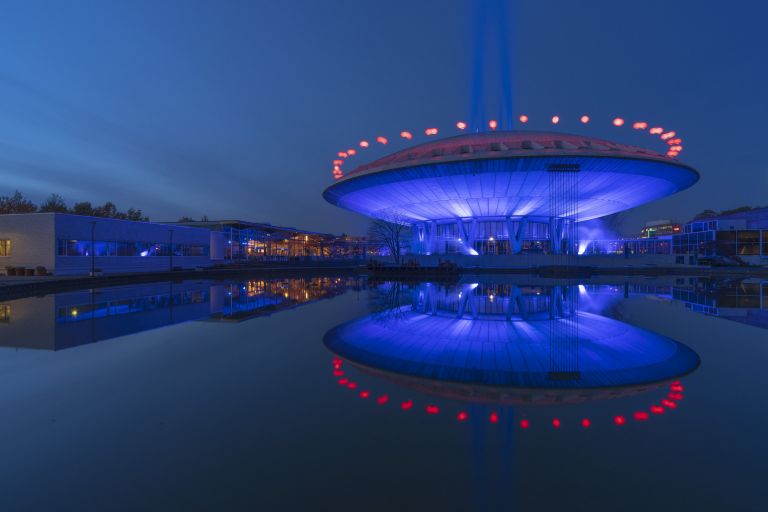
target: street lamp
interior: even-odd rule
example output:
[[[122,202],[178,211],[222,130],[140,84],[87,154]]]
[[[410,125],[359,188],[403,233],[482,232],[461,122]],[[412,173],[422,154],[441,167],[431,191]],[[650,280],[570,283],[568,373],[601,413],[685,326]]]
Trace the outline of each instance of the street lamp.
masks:
[[[174,229],[170,229],[169,232],[169,272],[173,272],[173,237]]]
[[[90,221],[91,227],[91,245],[90,249],[91,257],[91,269],[90,273],[91,277],[95,277],[95,233],[96,221]]]

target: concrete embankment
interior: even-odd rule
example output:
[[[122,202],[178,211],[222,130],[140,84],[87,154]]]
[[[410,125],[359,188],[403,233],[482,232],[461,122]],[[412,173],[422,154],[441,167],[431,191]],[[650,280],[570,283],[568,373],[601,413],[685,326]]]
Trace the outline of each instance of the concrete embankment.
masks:
[[[524,274],[555,278],[588,278],[594,276],[678,276],[724,278],[768,278],[768,268],[742,267],[623,267],[578,267],[557,266],[524,268],[482,267],[462,268],[450,273],[430,268],[416,268],[404,269],[390,268],[373,271],[359,265],[307,265],[243,266],[220,268],[143,273],[111,274],[92,277],[88,276],[60,276],[0,277],[0,301],[16,298],[89,288],[94,288],[164,281],[201,280],[223,280],[278,277],[309,276],[369,276],[385,280],[419,280],[444,279],[452,276],[490,274]]]

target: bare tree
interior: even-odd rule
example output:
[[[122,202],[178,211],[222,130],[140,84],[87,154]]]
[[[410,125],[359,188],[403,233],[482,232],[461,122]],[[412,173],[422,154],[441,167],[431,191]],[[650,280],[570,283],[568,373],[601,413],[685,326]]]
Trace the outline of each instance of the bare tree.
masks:
[[[58,194],[53,193],[40,205],[39,211],[43,212],[68,213],[68,208],[63,198]]]
[[[24,197],[20,191],[16,190],[13,196],[6,196],[0,197],[0,214],[16,214],[33,213],[37,211],[37,206],[29,200]]]
[[[393,258],[395,265],[401,265],[403,248],[407,246],[410,235],[410,227],[404,218],[392,217],[391,220],[385,220],[377,219],[372,221],[368,232],[369,240],[388,249]]]

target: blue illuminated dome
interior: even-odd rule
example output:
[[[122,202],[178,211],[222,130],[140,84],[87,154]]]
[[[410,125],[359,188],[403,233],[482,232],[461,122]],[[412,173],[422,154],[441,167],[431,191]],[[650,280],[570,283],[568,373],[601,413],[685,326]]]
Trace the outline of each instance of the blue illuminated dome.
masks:
[[[325,190],[324,197],[332,204],[376,218],[402,217],[412,222],[474,217],[550,216],[548,172],[554,169],[570,169],[579,171],[579,220],[588,220],[625,210],[688,188],[699,179],[698,173],[692,168],[662,154],[646,149],[578,135],[538,132],[486,132],[463,135],[429,142],[397,152],[357,168]]]
[[[469,254],[486,253],[488,240],[495,244],[489,252],[496,254],[516,254],[530,249],[557,252],[568,250],[568,225],[623,211],[686,189],[699,180],[697,171],[672,157],[642,148],[584,136],[560,133],[515,131],[502,133],[496,131],[461,135],[429,142],[400,151],[354,169],[324,191],[324,198],[334,205],[372,217],[415,226],[414,252],[426,253],[463,252]]]

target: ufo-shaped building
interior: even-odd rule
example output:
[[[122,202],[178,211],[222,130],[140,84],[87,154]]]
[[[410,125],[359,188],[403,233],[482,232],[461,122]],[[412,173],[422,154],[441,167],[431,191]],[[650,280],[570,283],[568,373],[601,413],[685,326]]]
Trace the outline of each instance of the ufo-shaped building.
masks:
[[[574,245],[568,234],[575,223],[613,214],[672,194],[692,186],[699,178],[697,171],[671,156],[638,147],[585,136],[550,132],[492,131],[467,134],[432,141],[402,150],[356,168],[345,175],[336,174],[337,181],[323,192],[325,199],[334,205],[378,219],[410,224],[413,228],[412,252],[423,254],[461,253],[466,254],[514,254],[531,251],[549,253],[571,252]]]

